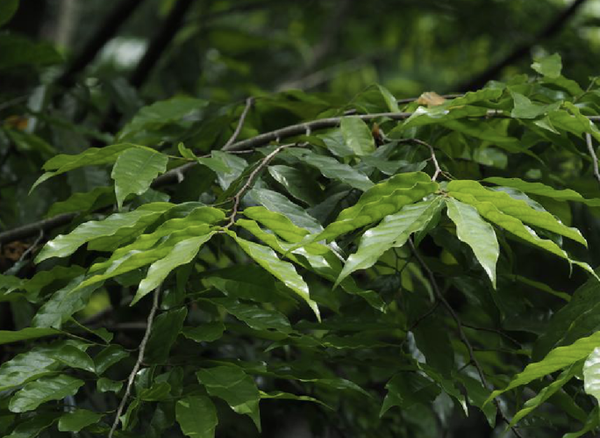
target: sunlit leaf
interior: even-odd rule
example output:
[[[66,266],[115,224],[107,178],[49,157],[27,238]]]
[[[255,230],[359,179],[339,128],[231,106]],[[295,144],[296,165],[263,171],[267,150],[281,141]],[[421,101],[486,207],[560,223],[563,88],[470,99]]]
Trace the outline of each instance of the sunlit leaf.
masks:
[[[196,438],[214,438],[215,434],[215,429],[218,423],[217,413],[213,404],[209,398],[204,396],[188,396],[178,401],[176,405],[176,417],[182,431],[186,436]]]
[[[347,145],[354,151],[355,155],[361,156],[369,154],[375,150],[375,142],[371,131],[366,123],[358,117],[343,117],[340,126],[343,137]]]
[[[60,375],[53,377],[43,377],[27,384],[12,397],[9,404],[9,411],[19,413],[35,410],[40,405],[49,401],[62,399],[76,394],[80,387],[84,385],[84,381],[65,375]]]

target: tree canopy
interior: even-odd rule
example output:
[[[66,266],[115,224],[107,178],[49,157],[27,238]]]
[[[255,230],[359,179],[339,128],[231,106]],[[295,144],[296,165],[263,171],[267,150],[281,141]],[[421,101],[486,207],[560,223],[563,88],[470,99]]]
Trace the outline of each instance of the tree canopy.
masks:
[[[598,46],[593,3],[491,1],[483,12],[476,1],[272,2],[126,0],[111,5],[95,1],[75,9],[73,1],[47,2],[32,16],[32,1],[5,0],[0,7],[0,435],[11,438],[58,437],[389,437],[476,436],[557,437],[595,436],[600,428],[600,255],[600,174],[597,152],[600,141],[600,83],[593,57]]]

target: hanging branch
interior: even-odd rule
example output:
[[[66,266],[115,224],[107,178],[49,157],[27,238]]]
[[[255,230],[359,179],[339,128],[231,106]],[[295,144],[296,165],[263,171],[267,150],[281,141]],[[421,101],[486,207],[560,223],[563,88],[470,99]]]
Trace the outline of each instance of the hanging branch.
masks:
[[[528,56],[533,46],[551,37],[560,31],[568,20],[587,0],[575,0],[572,4],[561,13],[531,40],[515,49],[503,59],[486,70],[474,78],[456,88],[461,91],[469,91],[481,88],[490,80],[497,78],[501,71],[506,67],[515,63],[524,57]]]
[[[122,0],[116,3],[116,7],[107,15],[99,26],[96,32],[86,44],[78,55],[71,61],[66,69],[58,79],[56,83],[65,88],[71,87],[74,83],[77,75],[94,60],[97,55],[107,42],[113,38],[123,23],[130,17],[133,12],[144,0]]]
[[[147,319],[146,329],[139,347],[138,357],[128,379],[125,393],[122,398],[117,410],[113,424],[107,438],[112,438],[118,426],[119,420],[124,410],[131,392],[131,391],[135,377],[140,369],[143,361],[146,348],[150,335],[155,315],[157,311],[159,303],[160,287],[158,287],[154,290],[153,299],[153,303]]]
[[[470,361],[476,369],[481,381],[485,388],[490,387],[480,364],[475,355],[474,350],[470,342],[463,329],[464,325],[458,315],[446,299],[439,286],[432,271],[418,252],[412,240],[408,239],[413,253],[427,274],[435,294],[436,298],[446,309],[456,324],[460,339],[467,349]],[[503,412],[498,399],[494,399],[494,402],[502,419],[506,424],[510,425],[510,421]],[[512,432],[519,438],[523,438],[518,429],[511,425]]]

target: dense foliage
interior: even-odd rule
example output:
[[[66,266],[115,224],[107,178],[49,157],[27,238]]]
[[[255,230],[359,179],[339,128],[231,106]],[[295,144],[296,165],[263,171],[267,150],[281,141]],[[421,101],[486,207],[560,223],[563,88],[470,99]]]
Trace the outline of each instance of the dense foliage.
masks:
[[[2,187],[1,224],[33,223],[0,233],[0,309],[9,310],[12,326],[0,325],[0,435],[12,438],[79,436],[137,437],[290,436],[349,437],[514,436],[575,438],[600,429],[600,312],[600,280],[593,268],[598,267],[600,180],[596,150],[600,140],[600,80],[583,86],[564,76],[561,56],[555,54],[534,59],[530,75],[517,75],[453,97],[424,92],[419,98],[398,100],[385,86],[371,85],[347,101],[332,93],[307,93],[297,90],[257,94],[245,101],[225,104],[183,93],[142,106],[113,98],[126,120],[113,136],[97,114],[77,115],[77,98],[95,109],[97,96],[85,96],[82,86],[61,105],[44,84],[29,94],[25,113],[3,117],[0,140],[7,177],[24,174],[15,187]],[[0,46],[18,49],[0,52],[0,73],[17,82],[23,72],[36,78],[43,66],[61,61],[54,47],[7,32],[0,35]],[[0,2],[0,25],[6,24],[18,8],[18,0]],[[128,85],[114,81],[115,96],[136,96]],[[34,223],[35,213],[51,204],[43,221]],[[1,112],[21,103],[7,101]]]

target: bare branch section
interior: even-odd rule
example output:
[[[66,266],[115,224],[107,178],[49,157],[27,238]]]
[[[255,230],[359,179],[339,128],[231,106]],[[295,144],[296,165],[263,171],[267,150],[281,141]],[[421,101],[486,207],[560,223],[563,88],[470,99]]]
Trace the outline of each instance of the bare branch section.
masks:
[[[592,136],[588,133],[586,133],[586,142],[589,153],[592,159],[593,173],[595,177],[599,183],[600,185],[600,172],[598,162],[598,158],[594,149],[592,141]]]
[[[460,339],[467,349],[470,361],[476,369],[482,383],[487,388],[489,387],[487,379],[480,364],[475,355],[474,350],[470,342],[463,329],[464,325],[458,315],[446,299],[443,294],[437,282],[433,273],[417,250],[412,239],[408,239],[413,253],[427,274],[434,291],[436,298],[446,309],[456,324]],[[506,424],[510,425],[510,421],[504,413],[497,398],[493,400],[502,419]],[[523,437],[517,428],[512,425],[511,429],[515,436],[522,438]]]
[[[145,332],[139,347],[138,357],[128,379],[125,393],[118,407],[115,418],[107,438],[112,438],[118,426],[120,418],[127,404],[136,375],[140,369],[142,364],[146,348],[148,342],[159,303],[160,287],[155,289],[153,296],[153,302],[147,321]]]
[[[246,101],[245,107],[241,115],[238,123],[234,132],[230,138],[224,146],[223,149],[230,147],[234,143],[242,129],[246,118],[248,114],[254,103],[254,98],[250,97]]]

